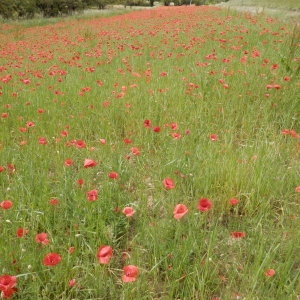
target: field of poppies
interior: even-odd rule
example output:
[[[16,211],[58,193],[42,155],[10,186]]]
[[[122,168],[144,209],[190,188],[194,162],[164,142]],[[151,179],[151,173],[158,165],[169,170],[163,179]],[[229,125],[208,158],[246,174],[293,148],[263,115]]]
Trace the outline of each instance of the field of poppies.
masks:
[[[299,199],[300,189],[300,122],[300,32],[299,25],[280,21],[262,14],[255,16],[206,6],[190,7],[162,7],[115,16],[81,20],[71,19],[44,26],[28,26],[24,23],[0,23],[0,235],[0,291],[3,298],[28,300],[37,299],[125,299],[193,300],[242,299],[300,299]]]

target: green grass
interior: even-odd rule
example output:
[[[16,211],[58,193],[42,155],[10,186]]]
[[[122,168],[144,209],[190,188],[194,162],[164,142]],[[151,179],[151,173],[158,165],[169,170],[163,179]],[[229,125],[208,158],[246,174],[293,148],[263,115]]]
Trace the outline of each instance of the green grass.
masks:
[[[227,3],[230,5],[231,4],[245,6],[255,6],[269,8],[275,8],[293,10],[299,10],[300,8],[300,2],[296,0],[289,0],[285,1],[277,0],[231,0]]]
[[[0,38],[0,165],[5,169],[0,173],[1,201],[8,199],[14,203],[11,209],[0,209],[0,225],[1,274],[17,275],[17,289],[12,298],[25,300],[40,299],[196,299],[297,299],[300,293],[299,278],[299,191],[299,120],[300,104],[299,91],[299,27],[262,15],[252,16],[206,7],[163,8],[104,18],[81,20],[68,20],[39,27],[2,23]],[[113,247],[113,256],[107,265],[100,264],[95,256],[101,244]],[[122,282],[122,267],[135,264],[139,269],[137,280],[131,283]],[[49,267],[42,265],[43,256],[51,252],[59,253],[63,259],[57,266]],[[184,203],[190,211],[180,220],[173,219],[173,210],[177,203]],[[209,198],[213,208],[203,213],[196,208],[199,198]],[[42,232],[48,233],[49,245],[40,245],[35,240],[35,235]],[[170,177],[175,183],[175,189],[166,190],[161,181]],[[87,201],[86,192],[98,189],[98,199],[93,202]],[[128,218],[121,211],[128,206],[135,209],[134,217]],[[96,160],[97,166],[90,168],[83,168],[86,158]],[[16,237],[16,230],[21,227],[29,231],[24,237]],[[244,238],[234,239],[230,234],[237,231],[245,234]],[[112,170],[120,176],[114,181],[107,176]],[[231,197],[240,200],[235,207],[228,204]],[[49,199],[59,199],[58,206],[49,205]],[[276,272],[272,278],[264,274],[270,268]],[[78,140],[85,141],[85,148],[75,147]],[[47,145],[37,143],[40,137],[47,138]],[[140,150],[138,157],[132,154],[132,146]],[[71,278],[77,280],[74,287],[67,286]],[[151,128],[144,127],[144,120],[151,120]],[[72,159],[73,165],[65,166],[66,159]],[[210,139],[211,133],[218,136],[216,142]],[[77,183],[78,179],[85,180],[81,188]],[[179,139],[172,138],[174,133],[181,134]],[[75,247],[74,253],[68,253],[69,247]],[[28,127],[28,121],[34,122],[35,127]],[[14,164],[15,171],[10,170],[8,164]],[[152,130],[160,126],[160,133]]]

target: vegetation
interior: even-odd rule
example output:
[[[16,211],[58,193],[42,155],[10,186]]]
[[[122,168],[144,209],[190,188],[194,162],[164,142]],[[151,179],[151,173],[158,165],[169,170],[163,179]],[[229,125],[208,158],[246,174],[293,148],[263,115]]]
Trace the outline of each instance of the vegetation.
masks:
[[[41,15],[44,17],[51,17],[71,15],[77,12],[81,12],[83,9],[92,8],[104,9],[107,5],[120,4],[124,5],[124,7],[129,6],[154,6],[154,0],[145,1],[147,0],[0,0],[0,15],[4,20],[9,19],[32,18],[36,15]],[[169,0],[164,0],[164,5],[168,6],[171,2],[175,5],[188,5],[192,3],[198,5],[211,4],[221,2],[218,0],[175,0],[173,3]]]
[[[284,0],[286,1],[278,0],[230,0],[228,4],[243,6],[254,6],[268,8],[281,9],[300,10],[300,2],[297,0]]]
[[[64,19],[54,24],[31,27],[25,22],[0,23],[0,254],[0,290],[2,298],[26,300],[73,299],[209,300],[226,299],[297,299],[300,293],[299,229],[300,195],[299,133],[300,39],[299,25],[283,22],[262,14],[254,16],[207,6],[183,6],[154,8],[106,18]]]

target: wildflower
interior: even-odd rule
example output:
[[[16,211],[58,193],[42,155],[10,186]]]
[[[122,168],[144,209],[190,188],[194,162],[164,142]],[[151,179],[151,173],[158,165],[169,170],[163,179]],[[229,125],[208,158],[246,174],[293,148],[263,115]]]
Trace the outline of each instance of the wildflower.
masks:
[[[98,196],[98,191],[96,189],[92,189],[94,190],[91,190],[86,193],[87,197],[88,202],[89,201],[93,201],[97,200]]]
[[[157,133],[159,133],[161,130],[162,129],[158,126],[157,126],[153,128],[153,131]]]
[[[69,158],[65,160],[64,165],[67,166],[71,166],[73,163],[72,159]]]
[[[94,160],[90,159],[85,159],[84,162],[84,168],[88,168],[96,166],[97,164]]]
[[[52,252],[54,253],[50,253],[46,255],[43,259],[43,265],[48,266],[54,266],[60,263],[61,260],[61,256],[59,254]]]
[[[59,204],[59,200],[55,198],[53,198],[49,200],[50,205],[55,206]]]
[[[175,219],[181,219],[184,215],[188,213],[188,208],[183,204],[177,204],[174,209],[173,211],[173,215]]]
[[[173,133],[171,134],[172,138],[176,140],[181,138],[181,134],[179,133]]]
[[[45,137],[41,137],[38,139],[38,143],[42,145],[46,145],[48,143],[46,138]]]
[[[68,254],[72,254],[75,250],[75,248],[76,247],[73,246],[69,247],[68,252]]]
[[[136,281],[139,271],[137,267],[133,265],[128,265],[123,268],[123,272],[122,281],[125,282],[131,282]]]
[[[245,232],[237,231],[233,231],[235,232],[231,232],[231,234],[230,234],[232,238],[236,239],[243,238],[247,235],[246,234]]]
[[[151,121],[149,120],[144,120],[144,127],[148,128],[151,127]]]
[[[13,294],[13,293],[17,291],[17,290],[15,287],[17,283],[17,277],[15,276],[11,276],[7,274],[3,274],[5,275],[0,276],[0,286],[1,296],[4,298],[10,298]]]
[[[16,236],[20,238],[21,237],[22,237],[28,233],[28,230],[24,228],[18,228],[16,231]]]
[[[210,200],[206,198],[202,198],[198,200],[198,204],[197,209],[202,212],[210,210],[212,206],[212,204]]]
[[[264,274],[266,277],[273,277],[276,273],[277,272],[273,269],[269,269],[265,271]]]
[[[5,200],[1,202],[0,205],[1,208],[6,210],[11,208],[13,204],[12,201],[8,200]]]
[[[172,179],[170,178],[165,178],[162,182],[165,188],[168,190],[175,188],[175,185]]]
[[[119,175],[118,174],[117,172],[110,172],[108,175],[109,178],[112,179],[117,179]]]
[[[79,179],[78,178],[76,182],[80,187],[84,184],[84,180],[80,178]]]
[[[138,156],[140,153],[139,149],[137,147],[133,147],[131,148],[131,152],[134,156]]]
[[[35,123],[31,121],[27,121],[29,122],[26,122],[26,126],[29,127],[34,127],[35,125]]]
[[[99,248],[97,253],[97,257],[100,264],[108,264],[112,256],[113,252],[113,251],[112,247],[105,245],[100,247]]]
[[[237,205],[239,202],[239,200],[235,198],[231,198],[229,201],[229,204],[233,206]]]
[[[69,280],[68,286],[71,287],[76,286],[76,279],[73,279]]]
[[[42,243],[40,244],[45,245],[49,244],[48,236],[47,233],[41,232],[43,233],[40,233],[35,236],[35,241],[38,243]]]
[[[125,207],[122,211],[123,214],[127,217],[131,217],[135,214],[135,210],[131,207]]]
[[[217,141],[218,139],[218,135],[214,134],[210,134],[209,138],[210,138],[211,141]]]

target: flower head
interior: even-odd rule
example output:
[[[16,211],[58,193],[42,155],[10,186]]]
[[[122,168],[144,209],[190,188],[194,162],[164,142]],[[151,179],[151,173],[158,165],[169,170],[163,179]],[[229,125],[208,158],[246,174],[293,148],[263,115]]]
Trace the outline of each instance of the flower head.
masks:
[[[168,190],[175,188],[175,186],[174,181],[170,178],[165,178],[162,182],[165,188]]]
[[[247,235],[246,234],[245,232],[237,231],[233,231],[235,232],[231,232],[231,234],[230,234],[232,238],[237,239],[243,238]]]
[[[15,287],[17,283],[17,277],[6,274],[5,274],[1,276],[0,277],[0,286],[1,296],[4,298],[10,298],[17,289]]]
[[[11,208],[13,204],[12,201],[8,200],[5,200],[1,202],[0,205],[1,208],[6,210]]]
[[[204,212],[210,210],[212,206],[212,204],[210,200],[206,198],[202,198],[198,200],[198,204],[197,209],[202,212]]]
[[[97,257],[100,264],[108,264],[112,256],[113,252],[113,251],[112,247],[104,245],[105,246],[100,246],[97,253]]]
[[[90,159],[85,159],[84,162],[84,168],[88,168],[96,166],[97,164],[94,160]]]
[[[273,277],[276,273],[277,272],[273,269],[269,269],[265,271],[264,274],[266,277]]]
[[[137,267],[133,265],[128,265],[123,268],[123,272],[122,281],[125,282],[131,282],[136,281],[139,271]]]
[[[60,263],[61,259],[61,256],[59,254],[55,253],[50,253],[46,255],[43,259],[43,264],[46,266],[54,266]]]
[[[98,191],[96,189],[92,189],[94,190],[91,190],[86,193],[87,199],[89,201],[96,201],[98,197]]]
[[[131,207],[125,207],[122,211],[123,214],[127,217],[131,217],[135,214],[135,210]]]
[[[173,215],[175,219],[181,219],[184,215],[188,213],[188,208],[183,204],[177,204],[174,209],[173,211]]]

